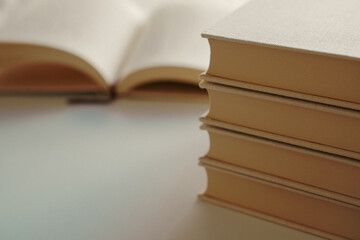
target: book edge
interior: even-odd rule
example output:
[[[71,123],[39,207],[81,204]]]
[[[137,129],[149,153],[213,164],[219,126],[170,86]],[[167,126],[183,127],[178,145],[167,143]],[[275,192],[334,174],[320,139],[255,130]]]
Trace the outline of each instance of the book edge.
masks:
[[[259,211],[254,210],[228,203],[224,201],[210,197],[204,194],[199,194],[197,198],[203,201],[210,203],[215,204],[228,209],[238,211],[247,215],[255,217],[270,222],[295,229],[295,230],[303,232],[308,234],[312,234],[320,237],[324,237],[329,239],[340,240],[344,238],[325,232],[312,228],[299,224],[282,219],[274,216],[268,215]]]
[[[341,59],[346,60],[352,60],[358,62],[360,62],[360,57],[356,56],[347,55],[343,55],[334,53],[319,51],[301,48],[298,48],[282,45],[271,44],[260,42],[244,40],[240,39],[230,38],[223,36],[212,34],[208,31],[201,33],[201,37],[208,39],[212,39],[220,41],[225,42],[239,43],[248,45],[264,47],[269,48],[282,50],[295,52],[306,53],[313,55],[317,55],[324,56]]]
[[[360,104],[324,97],[308,94],[287,90],[250,83],[221,77],[206,74],[205,72],[200,75],[200,79],[209,82],[228,86],[237,88],[241,88],[253,91],[256,91],[265,93],[278,95],[295,99],[303,100],[332,106],[336,107],[347,108],[350,110],[360,111]]]

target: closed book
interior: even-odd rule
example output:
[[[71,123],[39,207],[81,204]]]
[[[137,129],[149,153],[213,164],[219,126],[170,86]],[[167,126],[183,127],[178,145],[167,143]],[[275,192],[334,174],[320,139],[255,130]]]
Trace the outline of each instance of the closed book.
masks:
[[[294,0],[290,1],[282,0],[252,0],[225,18],[203,33],[203,37],[209,40],[211,51],[210,65],[206,74],[244,82],[318,96],[326,98],[348,102],[348,106],[359,109],[360,99],[360,15],[358,9],[360,9],[360,2],[356,0]]]
[[[359,226],[360,218],[360,211],[359,207],[317,195],[295,189],[284,185],[278,184],[237,172],[235,169],[214,167],[205,163],[202,163],[206,170],[208,178],[208,185],[205,193],[200,196],[200,198],[218,204],[278,223],[328,238],[335,239],[360,239],[360,230]]]
[[[259,137],[239,132],[231,131],[205,124],[200,127],[208,132],[210,140],[210,148],[208,152],[203,158],[210,159],[212,163],[227,164],[257,172],[297,184],[302,189],[342,201],[349,202],[360,206],[360,162],[355,160],[312,150]]]
[[[322,104],[269,94],[202,81],[199,85],[208,91],[210,100],[210,109],[206,117],[206,123],[232,130],[244,129],[247,133],[288,143],[355,159],[360,160],[360,112],[353,110],[330,106]]]

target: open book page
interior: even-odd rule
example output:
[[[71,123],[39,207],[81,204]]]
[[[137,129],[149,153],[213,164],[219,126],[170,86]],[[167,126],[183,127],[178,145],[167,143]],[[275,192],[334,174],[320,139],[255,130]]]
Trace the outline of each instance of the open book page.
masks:
[[[133,39],[134,35],[142,20],[142,13],[132,2],[124,0],[104,0],[100,1],[96,0],[64,0],[58,1],[36,0],[3,0],[1,8],[0,31],[0,45],[13,42],[41,45],[62,50],[74,55],[82,59],[95,69],[106,83],[104,85],[111,85],[115,80],[119,67],[124,59],[128,46]],[[50,59],[55,61],[56,57],[54,51]],[[25,59],[22,55],[21,59]]]
[[[199,1],[171,1],[166,3],[157,4],[158,7],[150,14],[149,18],[140,38],[124,69],[120,73],[119,81],[117,87],[117,92],[125,92],[134,87],[143,83],[155,80],[172,80],[185,82],[198,83],[198,75],[207,68],[210,54],[208,45],[206,41],[200,37],[201,32],[231,11],[236,3],[230,4],[223,4],[212,1],[208,1],[204,3]],[[239,5],[245,1],[237,1]]]
[[[194,7],[200,6],[205,7],[217,8],[220,12],[216,15],[221,18],[222,18],[238,8],[249,0],[227,0],[223,1],[213,0],[207,0],[206,2],[202,0],[146,0],[131,0],[133,1],[140,7],[145,14],[149,14],[150,15],[158,9],[164,6],[169,5],[175,5],[181,3],[188,5],[192,5]],[[223,14],[221,13],[226,14],[223,16],[219,16]],[[218,19],[214,21],[217,22]]]

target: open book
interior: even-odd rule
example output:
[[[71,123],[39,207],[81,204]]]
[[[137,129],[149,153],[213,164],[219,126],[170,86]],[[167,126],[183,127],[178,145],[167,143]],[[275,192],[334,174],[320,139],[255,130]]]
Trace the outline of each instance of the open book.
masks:
[[[206,69],[208,64],[209,52],[207,44],[200,37],[200,32],[229,12],[229,5],[222,7],[217,4],[202,3],[193,1],[183,2],[169,2],[158,4],[149,12],[144,11],[141,7],[140,1],[114,0],[65,0],[57,1],[35,0],[2,0],[0,4],[0,93],[49,93],[58,94],[108,96],[112,87],[118,93],[125,93],[141,84],[157,81],[167,80],[198,84],[198,74]]]

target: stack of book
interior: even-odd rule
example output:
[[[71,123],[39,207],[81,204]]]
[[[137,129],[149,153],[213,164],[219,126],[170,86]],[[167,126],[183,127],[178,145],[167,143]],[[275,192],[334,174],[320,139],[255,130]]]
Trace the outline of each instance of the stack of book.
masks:
[[[201,118],[203,129],[209,132],[210,150],[199,162],[207,170],[208,186],[201,198],[212,202],[321,236],[329,238],[360,239],[360,31],[360,13],[360,2],[351,0],[341,1],[332,0],[324,1],[303,0],[283,1],[252,0],[215,25],[202,35],[209,40],[211,52],[210,65],[207,72],[201,76],[200,86],[209,92],[210,108],[206,116]]]

